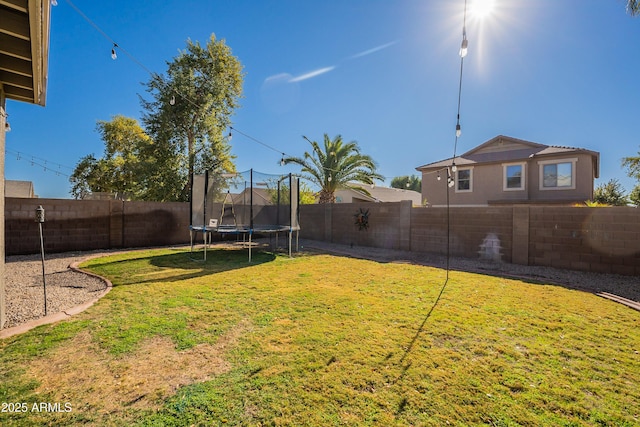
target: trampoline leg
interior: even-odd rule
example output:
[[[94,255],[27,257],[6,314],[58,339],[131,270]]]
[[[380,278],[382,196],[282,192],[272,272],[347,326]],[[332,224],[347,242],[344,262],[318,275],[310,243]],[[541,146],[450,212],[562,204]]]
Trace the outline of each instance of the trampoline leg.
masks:
[[[299,252],[299,232],[300,231],[296,230],[296,252]]]
[[[206,261],[207,251],[207,231],[205,227],[203,231],[204,250],[204,261]]]
[[[251,263],[251,259],[252,251],[251,253],[252,247],[252,243],[251,245],[252,239],[252,235],[250,231],[249,234],[249,244],[248,255],[248,259],[249,263]]]
[[[288,234],[289,234],[289,245],[288,250],[289,248],[289,256],[291,259],[292,255],[292,231],[290,230]]]

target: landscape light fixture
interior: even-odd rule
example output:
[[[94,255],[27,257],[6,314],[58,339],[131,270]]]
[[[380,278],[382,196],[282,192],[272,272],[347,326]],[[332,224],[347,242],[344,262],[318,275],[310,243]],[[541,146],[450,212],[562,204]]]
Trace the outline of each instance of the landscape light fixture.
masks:
[[[43,224],[45,221],[45,210],[40,204],[35,211],[35,220],[39,226],[39,231],[40,243],[42,266],[43,287],[44,297],[44,312],[45,316],[48,314],[47,305],[46,282],[45,269],[45,260],[43,238]]]

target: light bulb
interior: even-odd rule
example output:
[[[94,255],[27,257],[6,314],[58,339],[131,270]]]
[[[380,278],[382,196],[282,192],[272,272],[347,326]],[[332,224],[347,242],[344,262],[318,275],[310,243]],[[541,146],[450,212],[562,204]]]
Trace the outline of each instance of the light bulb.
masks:
[[[53,6],[57,6],[58,4],[57,0],[51,0],[51,5]]]
[[[114,46],[111,50],[111,58],[114,60],[118,59],[117,58],[117,54],[115,48],[117,45],[114,44]]]
[[[460,137],[461,133],[461,127],[459,123],[456,126],[456,137]]]
[[[330,182],[332,181],[332,177],[330,176],[329,175],[327,179],[329,183]]]
[[[171,106],[175,105],[176,100],[174,95],[172,95],[172,96],[169,103],[171,104],[169,105],[173,105]]]
[[[449,178],[448,181],[448,187],[452,188],[454,185],[454,180],[451,178]]]
[[[230,141],[232,138],[232,132],[230,131],[228,135],[228,140]]]
[[[5,122],[5,132],[9,132],[11,131],[11,127],[9,122]]]
[[[440,181],[441,179],[440,173],[438,171],[437,176],[437,180]]]
[[[466,56],[468,52],[468,41],[465,36],[463,39],[459,53],[460,57],[462,58],[466,57]]]
[[[451,171],[455,173],[457,170],[457,165],[456,167],[455,163],[453,163],[451,169]]]
[[[281,166],[284,166],[285,164],[284,153],[282,153],[282,157],[280,163]]]

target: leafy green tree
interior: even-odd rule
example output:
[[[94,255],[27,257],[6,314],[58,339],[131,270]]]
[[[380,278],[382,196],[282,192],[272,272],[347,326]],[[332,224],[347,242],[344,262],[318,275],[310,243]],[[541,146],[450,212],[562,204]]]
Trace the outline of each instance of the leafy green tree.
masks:
[[[304,182],[300,181],[299,184],[299,204],[315,204],[315,195],[312,189]],[[280,197],[280,204],[286,204],[290,203],[289,193],[289,189],[288,185],[284,184],[281,186]],[[270,188],[268,190],[272,203],[275,204],[278,202],[278,196],[277,185],[276,187]]]
[[[115,193],[120,197],[125,198],[143,199],[148,183],[145,178],[150,168],[155,167],[153,142],[140,126],[137,120],[120,115],[113,117],[111,121],[98,121],[97,130],[105,144],[104,156],[97,160],[93,154],[84,157],[80,160],[70,178],[72,186],[71,193],[75,198],[83,198],[92,192],[106,192]]]
[[[415,175],[409,176],[401,176],[393,178],[391,182],[391,188],[405,189],[414,191],[421,192],[421,179]]]
[[[602,184],[595,189],[594,194],[593,201],[597,203],[615,206],[625,206],[628,202],[624,189],[617,179],[612,179],[605,184]]]
[[[627,173],[630,177],[634,178],[640,182],[640,150],[638,156],[634,156],[626,157],[622,159],[622,166],[627,169]]]
[[[629,198],[630,202],[634,204],[635,206],[640,208],[640,184],[637,184],[632,190],[630,194],[629,193]]]
[[[83,199],[93,192],[101,192],[106,190],[104,186],[105,182],[102,178],[102,173],[100,169],[101,165],[94,155],[90,154],[82,158],[78,163],[69,179],[72,186],[70,192],[75,199]]]
[[[629,195],[629,200],[634,204],[640,208],[640,151],[638,151],[638,155],[626,157],[622,159],[622,166],[627,169],[627,176],[634,178],[638,181],[638,184],[634,187]],[[640,2],[635,2],[636,8],[640,9]],[[640,16],[640,11],[636,12]]]
[[[627,13],[628,13],[632,16],[636,16],[640,15],[640,1],[638,0],[627,0]]]
[[[165,186],[164,190],[176,200],[188,200],[188,180],[192,173],[201,171],[236,172],[228,141],[224,134],[230,123],[230,117],[239,105],[239,99],[242,95],[243,73],[241,64],[222,39],[218,41],[213,33],[205,47],[198,42],[187,41],[187,48],[168,64],[166,75],[155,75],[146,85],[147,91],[151,96],[151,100],[140,99],[144,110],[143,123],[148,133],[163,151],[162,156],[169,155],[175,158],[178,164],[173,164],[158,177]]]
[[[366,191],[359,187],[353,187],[348,183],[355,182],[371,185],[376,180],[383,180],[382,176],[376,172],[376,164],[370,156],[363,154],[357,142],[353,141],[345,143],[339,134],[333,140],[325,133],[322,146],[315,141],[306,140],[311,144],[312,152],[305,152],[303,157],[284,157],[284,164],[294,163],[302,167],[303,177],[320,188],[319,197],[319,203],[335,203],[335,190],[342,188],[352,188],[358,191]]]

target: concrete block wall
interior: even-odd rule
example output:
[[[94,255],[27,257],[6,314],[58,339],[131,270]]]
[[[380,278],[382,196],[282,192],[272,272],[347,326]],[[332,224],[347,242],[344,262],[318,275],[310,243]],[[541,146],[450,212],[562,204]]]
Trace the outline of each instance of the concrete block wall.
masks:
[[[452,255],[470,258],[484,258],[499,261],[512,262],[512,210],[499,207],[464,207],[450,208],[449,226],[450,248]],[[447,215],[446,208],[414,208],[412,218],[412,250],[438,253],[442,254],[446,253],[447,233]]]
[[[532,206],[499,206],[495,207],[462,207],[450,208],[449,242],[452,255],[470,258],[480,258],[527,265],[549,266],[583,271],[613,273],[628,275],[640,275],[640,209],[622,207],[612,208],[544,207]],[[447,208],[413,208],[406,202],[395,203],[362,203],[301,206],[301,237],[349,245],[408,250],[422,252],[445,254],[447,246]],[[360,209],[369,210],[369,230],[358,231],[354,216]]]
[[[380,204],[364,203],[331,204],[323,205],[302,205],[300,211],[301,237],[347,245],[376,247],[392,249],[410,250],[411,238],[409,233],[411,220],[411,202],[400,202],[396,203],[384,203]],[[356,223],[356,216],[361,210],[368,213],[368,229],[360,230]]]
[[[49,253],[70,251],[180,244],[189,243],[189,203],[131,202],[104,200],[31,199],[13,198],[5,198],[5,243],[7,255],[40,253],[40,246],[38,225],[35,221],[35,209],[41,204],[45,210],[45,222],[43,226],[44,251]]]
[[[530,230],[528,244],[529,248],[528,259],[530,265],[544,265],[569,269],[629,275],[640,275],[640,209],[623,207],[588,208],[530,207]]]
[[[182,244],[189,242],[189,203],[145,202],[124,202],[123,216],[124,222],[122,247],[137,247]]]
[[[640,276],[640,209],[622,207],[596,208],[519,206],[450,208],[450,247],[452,255],[473,258],[498,259],[505,262],[588,271]],[[39,253],[38,226],[34,219],[37,205],[45,207],[44,239],[47,252],[189,244],[189,203],[133,202],[91,200],[35,199],[5,198],[5,247],[7,255]],[[342,244],[445,254],[447,245],[447,208],[412,207],[410,202],[392,203],[364,203],[321,205],[302,205],[300,211],[301,237]],[[359,230],[354,217],[361,209],[369,212],[369,229]]]
[[[39,199],[5,198],[5,242],[7,255],[40,253],[40,245],[38,225],[35,221],[35,210],[41,204],[45,210],[45,222],[43,226],[43,236],[45,252],[58,252],[109,248],[109,203],[102,201],[74,201],[58,199]]]

